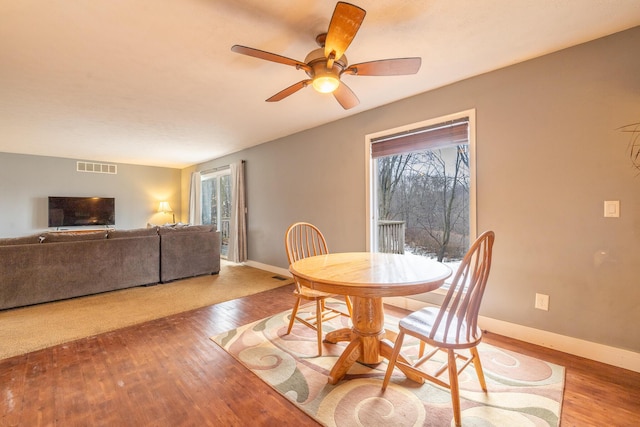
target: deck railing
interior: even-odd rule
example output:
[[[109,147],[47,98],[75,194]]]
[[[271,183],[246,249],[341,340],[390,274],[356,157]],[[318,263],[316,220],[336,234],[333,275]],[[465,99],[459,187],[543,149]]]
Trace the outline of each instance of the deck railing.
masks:
[[[378,252],[404,254],[405,238],[405,221],[396,221],[382,220],[378,222]]]
[[[219,230],[221,233],[221,253],[224,257],[228,256],[228,248],[230,232],[230,219],[226,218],[221,218],[221,226]]]

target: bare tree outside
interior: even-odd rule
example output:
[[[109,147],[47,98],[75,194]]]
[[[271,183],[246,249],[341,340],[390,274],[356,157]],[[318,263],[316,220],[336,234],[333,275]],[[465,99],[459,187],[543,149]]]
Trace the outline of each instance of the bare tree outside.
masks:
[[[405,172],[408,168],[413,158],[412,154],[399,155],[383,157],[378,159],[378,188],[379,220],[393,220],[398,218],[399,213],[396,208],[392,209],[392,202],[395,198],[397,188],[402,186],[400,184],[405,178]]]
[[[439,261],[454,260],[463,257],[469,245],[469,188],[470,184],[468,143],[413,153],[401,154],[378,158],[378,219],[383,220],[400,220],[405,222],[405,247],[410,252],[421,255],[432,256]]]

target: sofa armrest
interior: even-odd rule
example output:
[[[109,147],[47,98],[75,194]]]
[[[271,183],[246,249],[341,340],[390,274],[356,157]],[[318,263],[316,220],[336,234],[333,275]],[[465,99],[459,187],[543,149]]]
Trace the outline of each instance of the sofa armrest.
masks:
[[[184,230],[180,229],[161,228],[159,232],[160,236],[160,278],[162,283],[182,278],[208,274],[214,274],[220,272],[220,253],[221,237],[219,232],[215,231]]]

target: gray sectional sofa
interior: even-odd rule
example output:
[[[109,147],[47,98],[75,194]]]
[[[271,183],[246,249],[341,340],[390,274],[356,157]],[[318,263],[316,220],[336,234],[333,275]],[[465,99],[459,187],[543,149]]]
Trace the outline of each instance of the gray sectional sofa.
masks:
[[[182,278],[206,274],[217,274],[220,269],[220,233],[213,230],[211,226],[185,226],[181,227],[159,227],[131,230],[116,230],[75,233],[63,233],[53,232],[18,238],[0,239],[0,309],[5,309],[76,297],[132,287],[166,282]]]
[[[220,232],[212,232],[211,226],[190,226],[188,227],[159,227],[158,231],[160,238],[160,281],[164,283],[186,277],[215,273],[219,272],[220,266]]]

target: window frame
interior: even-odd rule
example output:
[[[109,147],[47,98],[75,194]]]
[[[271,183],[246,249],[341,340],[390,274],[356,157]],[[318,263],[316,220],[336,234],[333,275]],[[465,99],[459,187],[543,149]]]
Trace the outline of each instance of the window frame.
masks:
[[[469,177],[470,181],[469,196],[469,235],[471,241],[475,240],[477,233],[477,205],[476,190],[477,186],[476,165],[475,109],[470,109],[398,127],[365,135],[365,191],[366,217],[365,221],[366,227],[366,250],[372,252],[377,246],[376,237],[377,195],[372,185],[377,171],[377,163],[372,154],[372,145],[375,140],[393,135],[427,127],[468,117],[469,141]]]

